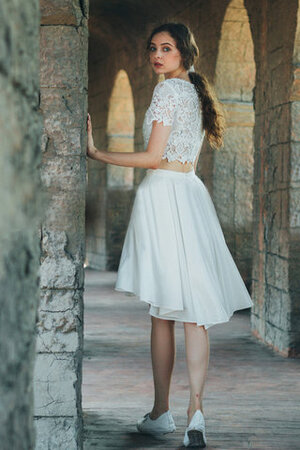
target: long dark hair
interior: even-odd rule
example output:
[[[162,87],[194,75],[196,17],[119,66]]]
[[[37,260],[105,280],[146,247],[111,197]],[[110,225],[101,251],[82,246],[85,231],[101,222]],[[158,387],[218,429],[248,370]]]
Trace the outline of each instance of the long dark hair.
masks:
[[[207,78],[202,73],[194,72],[188,72],[190,80],[194,85],[198,94],[201,103],[202,111],[202,126],[206,133],[206,137],[211,147],[218,149],[223,145],[223,135],[225,128],[225,120],[223,110],[220,103],[217,98],[214,91]],[[181,23],[169,22],[155,27],[147,40],[146,47],[148,53],[151,46],[151,42],[154,35],[161,32],[168,32],[175,41],[177,48],[181,54],[183,66],[185,70],[189,70],[199,56],[199,50],[196,44],[194,36],[189,27]]]

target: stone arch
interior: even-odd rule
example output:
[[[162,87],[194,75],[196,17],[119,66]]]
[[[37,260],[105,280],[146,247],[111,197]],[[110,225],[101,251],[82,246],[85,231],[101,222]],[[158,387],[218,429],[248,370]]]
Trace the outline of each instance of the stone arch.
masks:
[[[131,202],[133,201],[134,189],[134,168],[107,164],[107,181],[106,183],[107,195],[106,219],[105,224],[106,228],[105,232],[106,240],[106,269],[115,271],[118,267],[124,237],[129,219],[128,213],[131,209]],[[109,100],[109,105],[107,121],[106,134],[107,150],[121,152],[134,152],[135,122],[135,114],[133,94],[129,78],[125,70],[122,69],[117,72]]]
[[[116,75],[113,87],[109,101],[109,108],[107,122],[107,150],[121,152],[134,152],[134,146],[135,116],[132,91],[129,79],[125,70],[121,69]],[[129,187],[133,187],[134,172],[134,168],[130,167],[125,167],[114,165],[108,165],[107,170],[107,183],[108,187],[119,187],[124,186]]]
[[[89,177],[86,214],[87,231],[86,236],[86,255],[85,266],[96,269],[105,270],[117,270],[123,241],[134,191],[134,168],[107,164],[102,164],[97,161],[89,161]],[[134,152],[135,130],[135,110],[133,93],[129,77],[124,69],[116,69],[107,79],[103,78],[103,82],[107,84],[107,89],[103,89],[102,84],[98,79],[93,77],[93,73],[99,69],[101,63],[96,60],[93,66],[91,57],[90,107],[95,119],[94,136],[96,148],[103,148],[108,151],[127,152]]]
[[[253,44],[248,16],[243,0],[232,0],[227,7],[222,26],[217,58],[215,80],[215,87],[217,95],[223,105],[226,116],[226,128],[224,148],[214,153],[213,176],[213,195],[215,204],[224,232],[228,244],[246,284],[250,286],[251,281],[252,253],[252,220],[253,186],[253,137],[254,115],[252,98],[255,81],[255,68]]]

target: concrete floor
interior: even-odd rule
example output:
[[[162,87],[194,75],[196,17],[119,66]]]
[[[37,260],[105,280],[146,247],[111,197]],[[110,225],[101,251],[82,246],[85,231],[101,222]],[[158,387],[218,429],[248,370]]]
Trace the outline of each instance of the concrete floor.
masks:
[[[186,424],[186,411],[189,397],[188,380],[185,358],[183,324],[176,322],[176,340],[177,352],[170,393],[170,406],[177,428],[176,432],[158,439],[140,434],[136,429],[135,422],[153,407],[153,386],[150,347],[150,334],[151,324],[147,303],[113,290],[117,272],[101,272],[86,270],[84,329],[83,400],[85,436],[84,449],[183,449],[182,441]],[[207,449],[279,449],[283,450],[300,449],[300,360],[281,357],[251,337],[249,322],[249,311],[242,310],[235,313],[228,323],[218,324],[208,329],[211,351],[203,404],[206,423]]]

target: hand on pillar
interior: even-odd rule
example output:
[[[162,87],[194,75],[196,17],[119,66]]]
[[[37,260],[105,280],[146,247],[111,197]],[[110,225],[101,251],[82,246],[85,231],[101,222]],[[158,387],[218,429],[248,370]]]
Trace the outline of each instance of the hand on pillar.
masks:
[[[88,136],[87,151],[88,157],[89,155],[92,159],[95,154],[96,150],[97,151],[94,144],[92,133],[92,126],[91,117],[89,113],[88,112],[87,121],[87,130]]]

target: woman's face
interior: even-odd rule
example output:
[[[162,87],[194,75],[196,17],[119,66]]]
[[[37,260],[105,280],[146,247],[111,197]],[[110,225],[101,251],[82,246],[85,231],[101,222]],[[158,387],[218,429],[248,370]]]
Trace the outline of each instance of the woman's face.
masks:
[[[152,38],[149,50],[149,60],[152,67],[155,73],[160,74],[164,74],[173,73],[177,71],[183,69],[182,62],[181,54],[176,45],[176,41],[172,38],[168,32],[162,32],[155,34]]]

